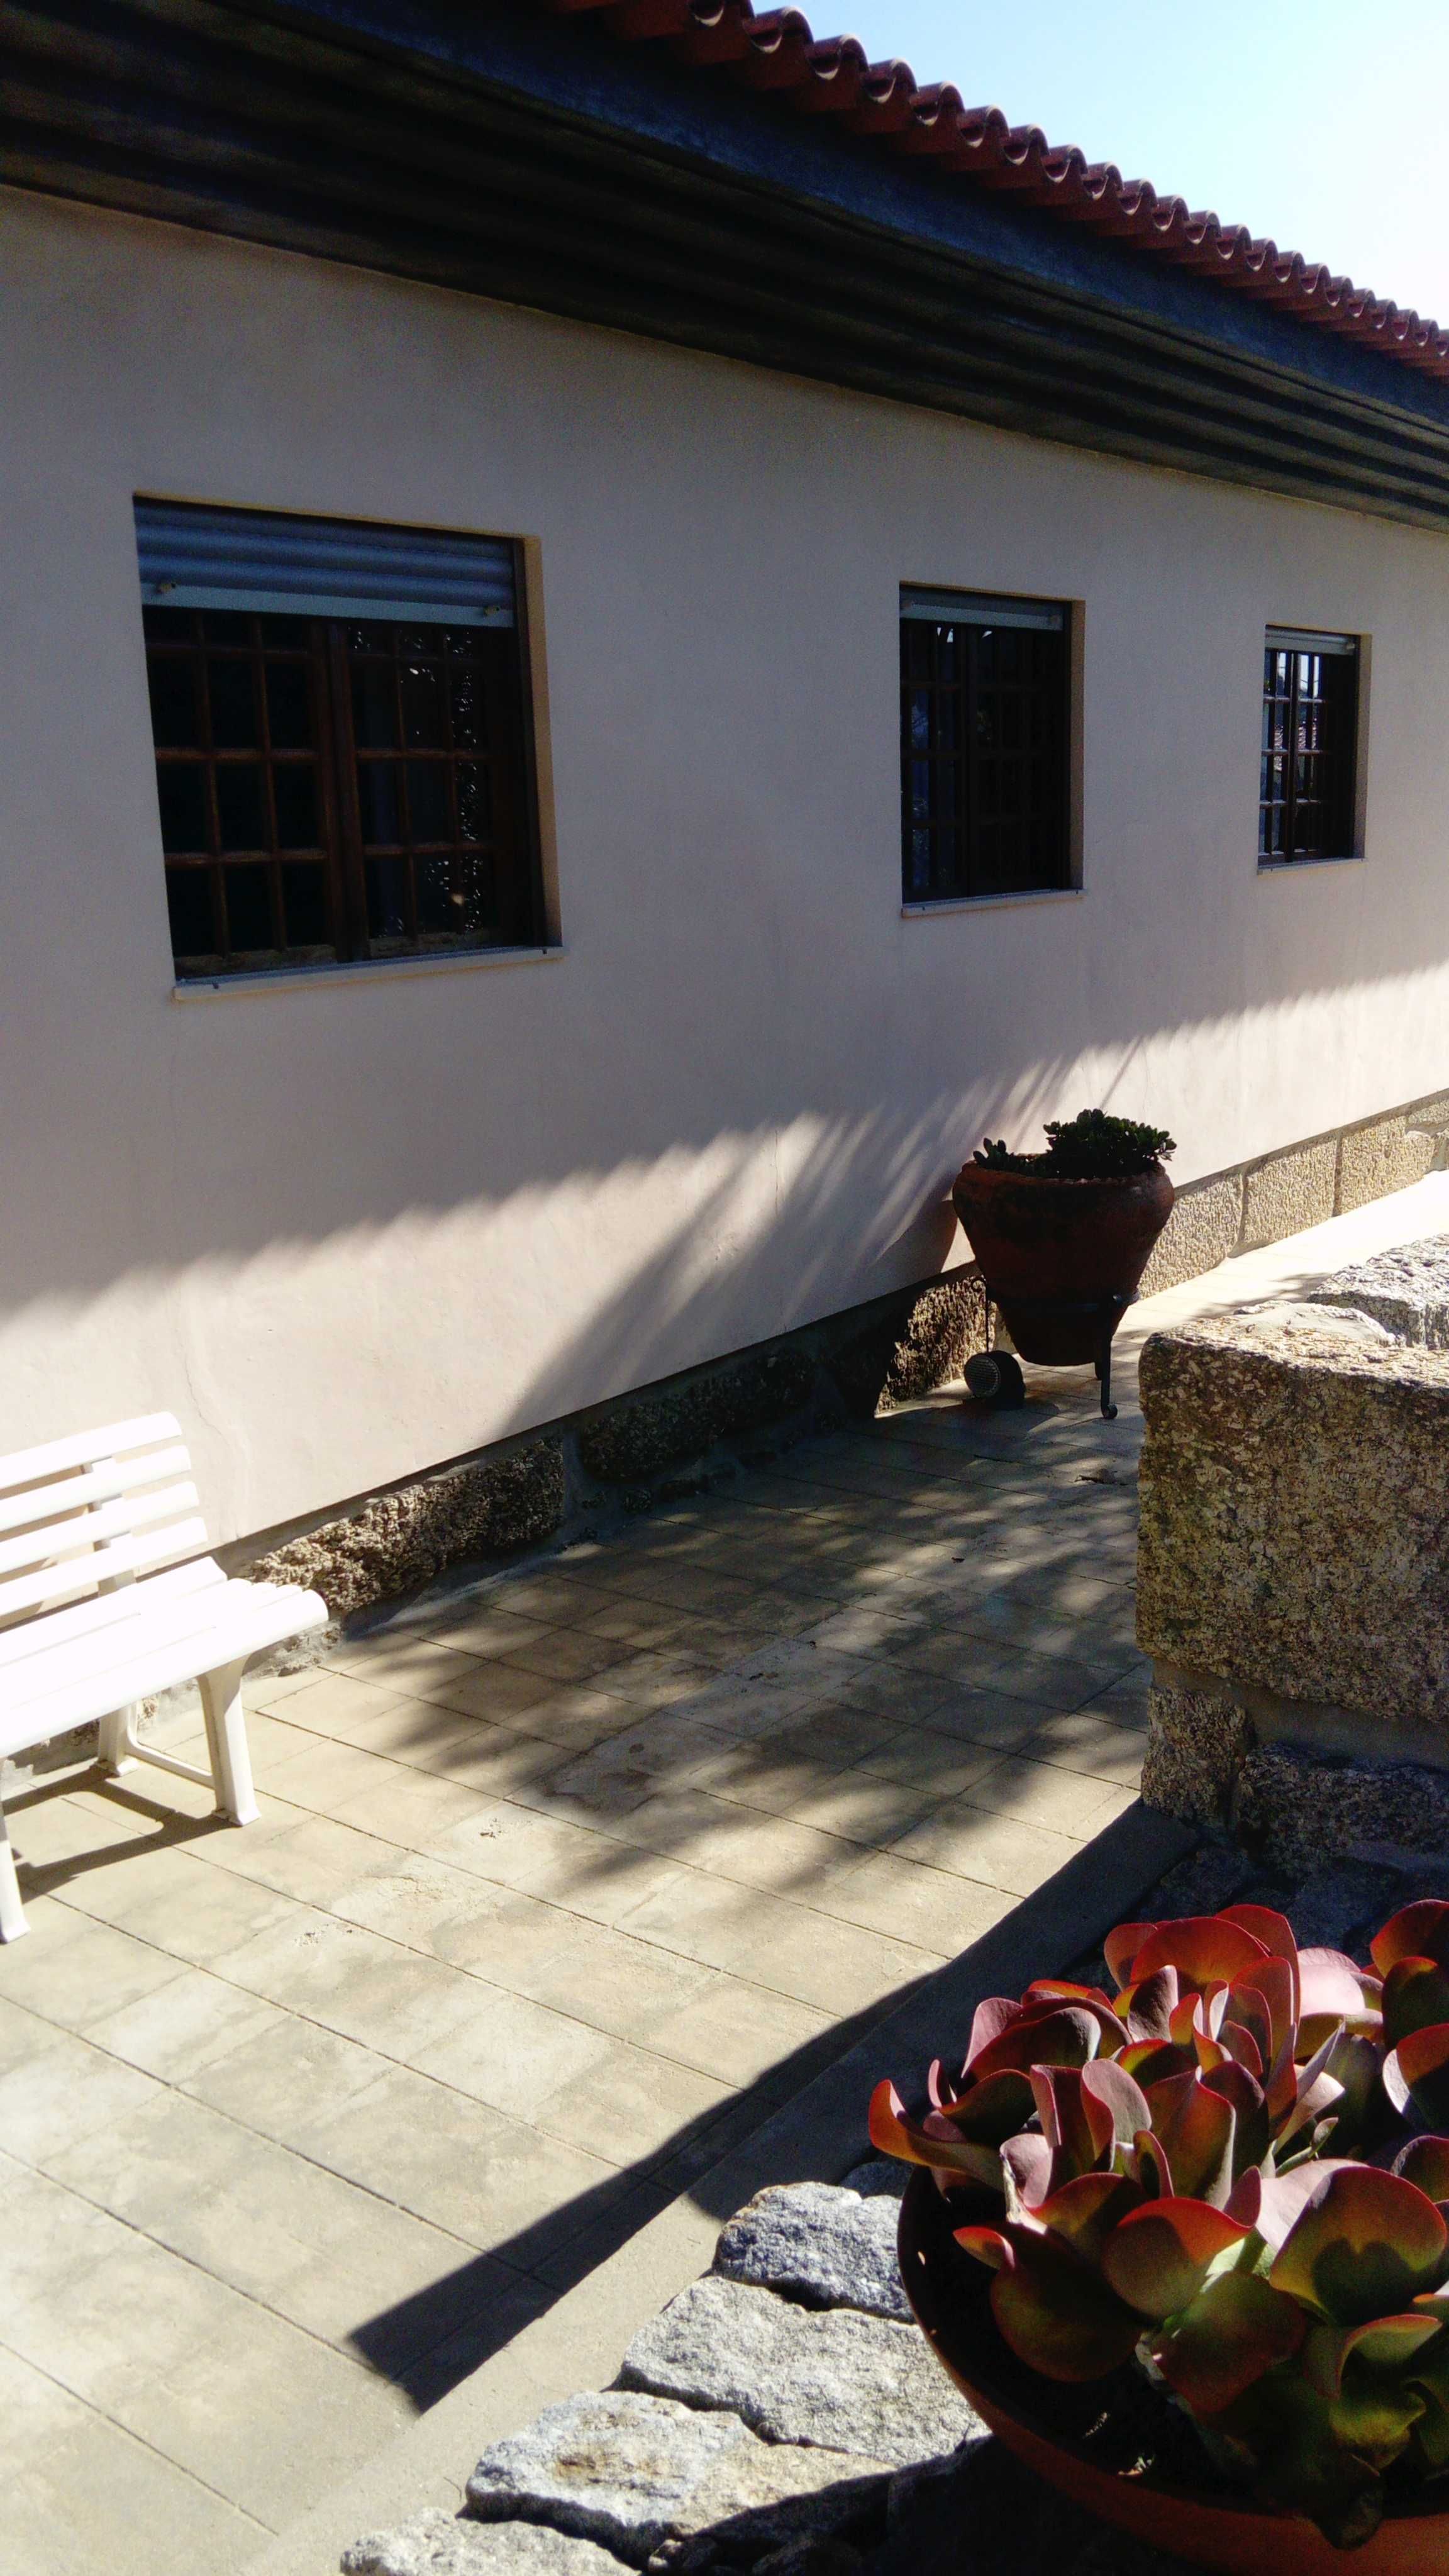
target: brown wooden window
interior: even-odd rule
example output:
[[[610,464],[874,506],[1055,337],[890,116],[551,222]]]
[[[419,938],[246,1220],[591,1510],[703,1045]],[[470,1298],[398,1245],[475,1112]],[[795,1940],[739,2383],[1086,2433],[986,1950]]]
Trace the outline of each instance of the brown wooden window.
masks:
[[[903,900],[908,904],[1058,888],[1069,885],[1069,614],[1064,604],[905,590],[901,594],[901,733]]]
[[[1359,661],[1358,638],[1269,628],[1265,643],[1258,853],[1262,863],[1345,857],[1354,853]]]
[[[142,548],[145,636],[174,967],[180,979],[543,943],[528,717],[518,621],[494,609],[495,623],[438,617],[288,612],[276,565],[249,570],[204,530],[216,559],[168,581],[154,570],[165,530]],[[163,604],[154,592],[236,596],[250,577],[261,600],[256,607]],[[368,581],[367,530],[347,531],[355,559],[344,576],[323,568],[334,588]],[[251,514],[195,513],[195,519],[248,521]],[[315,563],[296,577],[316,588]],[[412,564],[394,578],[419,582]]]

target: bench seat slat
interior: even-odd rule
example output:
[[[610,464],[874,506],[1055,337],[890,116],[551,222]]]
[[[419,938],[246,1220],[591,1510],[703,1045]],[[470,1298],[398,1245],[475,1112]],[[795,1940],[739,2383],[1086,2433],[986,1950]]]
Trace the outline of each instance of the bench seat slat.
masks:
[[[58,1604],[69,1595],[92,1588],[98,1583],[139,1574],[164,1559],[200,1550],[207,1543],[204,1521],[196,1518],[169,1523],[158,1531],[133,1533],[68,1562],[0,1584],[0,1618],[45,1604]]]
[[[156,1450],[134,1461],[90,1468],[54,1482],[9,1492],[0,1478],[0,1531],[22,1530],[37,1522],[189,1474],[190,1462],[185,1447],[177,1445]]]
[[[0,1494],[94,1462],[180,1438],[180,1423],[171,1414],[157,1414],[128,1420],[0,1458]]]
[[[143,1652],[165,1649],[206,1635],[235,1612],[237,1591],[262,1598],[270,1587],[228,1585],[218,1568],[219,1585],[154,1595],[148,1582],[107,1597],[121,1605],[118,1617],[72,1636],[45,1642],[48,1619],[31,1623],[41,1632],[37,1650],[22,1661],[0,1667],[0,1724],[36,1699],[105,1672]]]
[[[131,1615],[132,1586],[127,1585],[40,1616],[29,1615],[0,1630],[0,1701],[4,1698],[6,1673],[65,1640],[120,1621]],[[146,1578],[146,1589],[152,1600],[223,1586],[227,1579],[213,1559],[199,1557]]]
[[[153,1528],[169,1519],[180,1520],[194,1513],[200,1500],[195,1485],[186,1481],[150,1494],[122,1497],[62,1520],[56,1520],[0,1541],[0,1579],[24,1568],[45,1565],[140,1529]],[[0,1610],[4,1607],[6,1584],[0,1580]]]
[[[18,1709],[0,1708],[0,1753],[33,1745],[131,1703],[325,1625],[329,1614],[319,1596],[296,1588],[235,1583],[226,1585],[226,1596],[212,1596],[218,1606],[204,1631],[160,1645],[138,1638],[128,1651],[124,1629],[109,1631],[119,1650],[109,1669],[49,1692],[39,1690]]]

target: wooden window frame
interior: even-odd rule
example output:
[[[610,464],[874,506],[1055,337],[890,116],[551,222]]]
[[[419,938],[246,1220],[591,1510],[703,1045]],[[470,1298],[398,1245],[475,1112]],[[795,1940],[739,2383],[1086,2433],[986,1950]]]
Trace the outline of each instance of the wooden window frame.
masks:
[[[1077,620],[1070,602],[919,591],[906,586],[901,592],[901,782],[902,902],[910,910],[1076,890],[1077,797],[1075,776]],[[1024,679],[990,671],[984,645],[1000,629],[1024,629],[1030,641],[1020,649],[1040,667]],[[983,740],[983,717],[992,704],[1016,706],[1025,740]],[[1007,841],[1014,825],[1018,837],[1037,838],[1041,855],[1005,868],[990,858],[990,840]],[[1015,763],[1021,811],[1010,814],[1001,787],[1011,763]],[[983,790],[994,762],[995,812]],[[942,675],[948,649],[957,657],[954,677]]]
[[[1346,859],[1359,855],[1359,761],[1362,736],[1363,638],[1272,626],[1265,632],[1260,745],[1258,865],[1270,869]]]
[[[175,971],[179,984],[545,945],[547,940],[522,548],[514,546],[516,622],[508,627],[428,621],[385,607],[376,615],[281,615],[270,607],[227,611],[224,631],[214,611],[185,607],[146,610],[148,662],[189,666],[198,739],[187,746],[161,741],[153,688],[153,732]],[[244,747],[217,744],[210,666],[221,659],[250,661],[256,740]],[[266,845],[227,846],[218,803],[219,773],[232,765],[259,773]],[[310,732],[308,746],[273,748],[267,667],[278,660],[306,669]],[[354,718],[354,670],[362,660],[393,665],[394,733],[390,744],[360,742]],[[313,771],[317,838],[293,849],[279,844],[275,776],[278,765],[306,764]],[[231,916],[237,869],[266,875],[272,940],[266,948],[237,946]],[[201,771],[206,849],[166,846],[175,800],[166,775],[182,767]],[[404,703],[409,635],[430,638],[412,657],[414,672],[428,665],[443,730],[441,741],[409,740]],[[389,766],[402,834],[389,843],[365,841],[359,768]],[[320,869],[328,937],[296,942],[288,936],[287,886],[292,871]],[[425,765],[445,774],[447,829],[427,840],[408,827],[417,771]],[[212,949],[177,945],[187,908],[177,880],[207,880]],[[437,924],[438,895],[451,907],[486,885],[488,916],[457,932]],[[386,865],[404,891],[401,932],[380,929],[379,870]],[[458,677],[465,664],[477,694],[479,740],[458,741]],[[461,808],[464,786],[487,812],[483,830],[465,838]],[[376,640],[376,652],[358,645],[363,634]]]

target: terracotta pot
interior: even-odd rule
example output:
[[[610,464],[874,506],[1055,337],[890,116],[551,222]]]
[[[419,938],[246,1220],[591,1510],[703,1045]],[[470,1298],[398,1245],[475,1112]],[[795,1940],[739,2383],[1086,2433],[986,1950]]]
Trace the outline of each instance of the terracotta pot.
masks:
[[[990,1295],[999,1308],[1017,1352],[1030,1361],[1056,1366],[1084,1362],[1099,1356],[1101,1315],[1046,1317],[1015,1301],[1059,1300],[1063,1303],[1100,1306],[1113,1297],[1129,1303],[1174,1203],[1173,1185],[1162,1165],[1126,1178],[1074,1180],[992,1169],[974,1162],[964,1165],[953,1188],[953,1201]]]
[[[1088,2512],[1146,2544],[1223,2576],[1445,2576],[1449,2568],[1449,2514],[1391,2510],[1370,2542],[1346,2552],[1335,2548],[1309,2520],[1151,2476],[1115,2474],[1059,2428],[1044,2425],[1042,2414],[1100,2413],[1100,2395],[1057,2388],[1040,2380],[1012,2355],[996,2329],[988,2303],[990,2274],[953,2243],[957,2220],[929,2174],[916,2174],[903,2200],[898,2240],[901,2272],[916,2318],[943,2368],[1002,2442],[1027,2467]]]

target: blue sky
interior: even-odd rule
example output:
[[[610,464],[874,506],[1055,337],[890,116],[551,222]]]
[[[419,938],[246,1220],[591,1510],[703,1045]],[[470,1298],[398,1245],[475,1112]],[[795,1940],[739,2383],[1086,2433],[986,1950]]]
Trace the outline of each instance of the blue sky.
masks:
[[[1446,204],[1441,104],[1449,81],[1449,0],[1312,0],[1312,6],[1224,5],[1224,0],[1006,0],[988,8],[935,0],[803,0],[816,34],[856,33],[875,59],[904,55],[921,80],[952,80],[968,105],[998,104],[1013,122],[1036,122],[1054,142],[1072,142],[1134,176],[1350,274],[1358,283],[1449,323],[1449,208]]]

